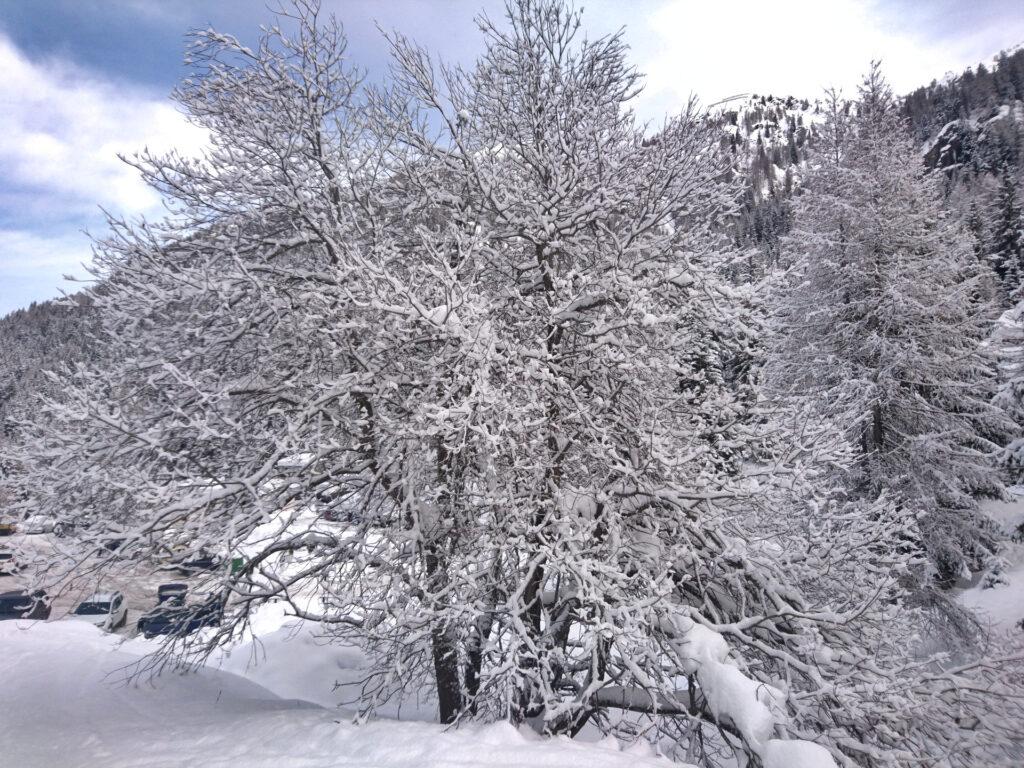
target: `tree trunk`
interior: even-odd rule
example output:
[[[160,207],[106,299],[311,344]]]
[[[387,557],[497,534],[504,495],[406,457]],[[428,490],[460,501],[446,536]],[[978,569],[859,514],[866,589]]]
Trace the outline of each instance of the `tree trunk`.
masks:
[[[447,626],[436,626],[432,632],[432,650],[438,698],[440,723],[451,724],[457,719],[463,708],[462,690],[459,677],[457,648],[454,635]]]
[[[441,724],[454,723],[464,706],[459,670],[459,659],[457,638],[445,616],[439,623],[436,619],[431,634],[433,659]],[[448,585],[448,567],[442,556],[438,539],[441,531],[424,531],[425,535],[431,538],[425,549],[425,560],[428,586],[431,601],[436,603],[438,594],[443,593]],[[445,445],[444,440],[439,436],[436,443],[437,477],[443,489],[439,503],[442,510],[455,504],[455,495],[452,490],[458,481],[455,468],[455,458]]]

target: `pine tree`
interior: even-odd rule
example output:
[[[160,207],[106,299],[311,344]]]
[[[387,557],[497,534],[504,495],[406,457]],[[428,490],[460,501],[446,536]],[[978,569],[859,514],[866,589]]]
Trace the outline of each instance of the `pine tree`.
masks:
[[[1024,219],[1019,198],[1018,183],[1011,173],[1008,165],[1004,163],[1001,170],[999,186],[994,195],[988,210],[988,259],[999,280],[1003,303],[1008,306],[1015,297],[1019,297],[1024,266]]]
[[[773,363],[773,382],[805,403],[820,418],[828,420],[859,448],[859,459],[850,482],[863,498],[891,492],[908,515],[920,516],[921,543],[944,582],[956,576],[966,564],[977,565],[981,552],[975,494],[1000,494],[1003,488],[992,458],[1012,427],[1002,411],[991,403],[996,385],[992,363],[979,347],[991,311],[981,302],[983,275],[972,253],[971,240],[943,208],[938,182],[925,172],[877,64],[863,82],[855,116],[846,119],[833,96],[825,133],[827,144],[805,193],[798,199],[794,232],[789,245],[800,260],[780,304],[781,339]]]
[[[1001,383],[995,402],[1020,424],[1024,422],[1024,301],[1019,301],[1014,307],[1003,313],[996,325],[992,335],[992,343],[999,356]],[[1003,460],[1013,479],[1019,483],[1024,475],[1024,438],[1018,430],[1006,448]]]

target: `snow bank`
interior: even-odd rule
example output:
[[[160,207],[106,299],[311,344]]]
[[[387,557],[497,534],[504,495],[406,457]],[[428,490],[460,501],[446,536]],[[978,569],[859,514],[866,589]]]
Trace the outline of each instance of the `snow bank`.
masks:
[[[746,742],[761,758],[765,768],[838,768],[828,749],[808,741],[771,739],[776,725],[783,717],[785,697],[781,690],[750,678],[729,659],[729,647],[723,635],[687,618],[677,620],[672,628],[673,645],[685,672],[694,674],[711,711],[721,721],[731,723],[743,736]]]
[[[762,755],[763,768],[819,768],[823,766],[834,766],[835,762],[831,754],[824,747],[807,741],[774,739],[767,742]]]
[[[5,688],[0,714],[0,763],[21,768],[163,768],[195,764],[210,768],[368,768],[577,768],[672,768],[667,760],[641,755],[637,750],[621,751],[617,743],[585,744],[563,739],[544,739],[503,724],[446,731],[439,725],[381,720],[362,726],[351,725],[343,712],[277,696],[258,684],[225,671],[208,668],[185,675],[168,674],[154,681],[127,682],[126,672],[140,658],[114,637],[82,622],[1,622],[0,627],[0,678]]]
[[[356,647],[330,642],[319,636],[317,625],[298,619],[289,613],[286,603],[272,603],[260,607],[253,617],[250,633],[238,644],[221,650],[208,661],[208,666],[247,678],[281,697],[301,699],[326,707],[338,707],[352,701],[358,692],[358,684],[367,674],[364,655]],[[436,701],[426,700],[419,704],[410,701],[381,708],[379,714],[397,719],[434,720],[436,716]]]

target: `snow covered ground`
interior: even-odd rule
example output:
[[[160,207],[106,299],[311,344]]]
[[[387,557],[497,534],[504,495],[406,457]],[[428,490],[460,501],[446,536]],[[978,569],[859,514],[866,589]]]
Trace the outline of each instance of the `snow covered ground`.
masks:
[[[511,768],[515,767],[664,768],[674,764],[655,756],[648,745],[623,746],[613,740],[591,743],[544,739],[506,725],[445,729],[429,721],[434,715],[434,702],[408,703],[365,725],[355,725],[352,711],[343,708],[353,692],[337,684],[359,680],[361,657],[355,649],[323,643],[311,625],[290,617],[283,603],[264,606],[254,617],[250,637],[213,657],[203,669],[187,674],[166,673],[159,678],[128,679],[138,661],[157,647],[157,641],[107,634],[83,622],[0,622],[0,734],[0,765],[27,768],[157,768],[187,765],[280,768],[327,766],[378,768]],[[1002,583],[986,588],[984,578],[959,591],[958,599],[995,631],[1013,631],[1024,615],[1024,544],[1008,541],[1003,549]],[[1010,533],[1024,521],[1024,488],[1016,488],[1011,502],[987,502],[984,510]],[[139,594],[140,603],[150,593],[149,584]]]
[[[985,626],[996,632],[1007,632],[1020,631],[1019,623],[1024,619],[1024,542],[1007,540],[1000,555],[1002,561],[1001,574],[994,586],[987,586],[992,581],[983,576],[968,588],[960,591],[959,600],[962,605],[973,610]],[[988,501],[983,506],[983,510],[1002,527],[1008,538],[1024,521],[1024,487],[1016,486],[1010,489],[1012,498],[1010,502]]]
[[[0,765],[22,768],[165,768],[193,765],[208,768],[312,768],[321,766],[375,768],[521,768],[537,766],[543,768],[667,768],[672,764],[642,747],[623,750],[616,741],[586,744],[563,739],[547,740],[504,724],[448,730],[431,723],[381,719],[364,725],[353,725],[350,713],[303,700],[279,696],[254,681],[222,669],[207,668],[185,675],[167,674],[155,680],[127,681],[127,673],[145,648],[143,641],[123,641],[81,622],[8,622],[0,622],[0,679],[4,688],[0,715]],[[322,673],[311,697],[323,699],[331,686],[331,672],[322,668],[324,654],[311,653],[300,631],[290,665],[293,671],[310,655],[314,665],[298,675],[308,683]],[[273,665],[253,674],[274,683]],[[285,662],[277,658],[277,673]]]

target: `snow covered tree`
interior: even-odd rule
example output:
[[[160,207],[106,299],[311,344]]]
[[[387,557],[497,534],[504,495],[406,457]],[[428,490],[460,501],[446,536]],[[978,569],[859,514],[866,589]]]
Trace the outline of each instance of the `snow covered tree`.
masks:
[[[1018,183],[1011,173],[1008,166],[1004,164],[1000,177],[999,186],[994,195],[988,210],[987,243],[987,256],[999,280],[1004,304],[1020,296],[1022,274],[1024,270],[1024,217],[1019,200]]]
[[[817,418],[828,420],[861,448],[852,482],[865,499],[889,492],[910,516],[920,516],[921,542],[943,581],[954,579],[966,566],[978,564],[984,535],[974,496],[1003,492],[994,456],[1011,431],[1012,423],[992,401],[996,386],[993,364],[981,346],[991,311],[981,300],[983,276],[972,253],[970,241],[943,207],[936,180],[926,175],[877,65],[865,80],[854,117],[844,117],[834,97],[818,167],[798,201],[790,247],[800,259],[779,302],[780,337],[772,374],[777,387],[804,400]]]
[[[1002,408],[1019,424],[1024,424],[1024,302],[1018,302],[1013,308],[1004,312],[994,326],[990,341],[998,356],[1000,377],[1000,384],[995,403]],[[1002,460],[1013,480],[1020,483],[1024,469],[1024,437],[1019,429],[1006,447]]]
[[[345,60],[344,36],[312,3],[297,3],[290,35],[272,26],[255,50],[213,30],[197,34],[191,50],[196,73],[177,94],[185,111],[211,134],[204,158],[140,156],[136,165],[168,201],[172,216],[160,224],[116,222],[97,247],[98,283],[91,293],[111,365],[65,371],[62,390],[25,423],[12,481],[33,505],[76,527],[43,577],[58,588],[112,569],[152,568],[211,550],[241,562],[207,576],[200,586],[228,612],[222,626],[198,639],[171,639],[166,651],[199,654],[237,638],[262,604],[281,599],[331,641],[355,644],[366,654],[366,676],[352,697],[367,714],[389,698],[434,694],[442,722],[504,718],[552,734],[575,734],[586,728],[650,739],[671,755],[711,765],[728,759],[767,766],[883,765],[936,753],[956,765],[1012,754],[1021,710],[1012,695],[1016,667],[987,660],[952,669],[907,657],[915,614],[902,606],[898,577],[914,557],[889,545],[914,527],[887,499],[846,502],[818,483],[824,458],[843,463],[845,446],[787,425],[800,440],[770,440],[730,384],[730,364],[754,342],[749,295],[724,283],[733,197],[715,131],[693,106],[648,137],[627,107],[640,86],[620,35],[583,40],[578,15],[548,0],[510,2],[503,27],[482,19],[487,50],[471,70],[434,65],[425,51],[395,35],[393,79],[386,88],[363,90]]]

